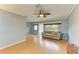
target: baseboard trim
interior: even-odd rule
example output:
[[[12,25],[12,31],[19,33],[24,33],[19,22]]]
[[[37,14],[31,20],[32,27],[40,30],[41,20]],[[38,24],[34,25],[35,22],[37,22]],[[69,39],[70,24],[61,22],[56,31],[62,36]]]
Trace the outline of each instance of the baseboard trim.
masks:
[[[12,46],[23,42],[27,40],[25,39],[20,41],[19,41],[8,45],[3,47],[0,47],[0,50],[7,48]]]

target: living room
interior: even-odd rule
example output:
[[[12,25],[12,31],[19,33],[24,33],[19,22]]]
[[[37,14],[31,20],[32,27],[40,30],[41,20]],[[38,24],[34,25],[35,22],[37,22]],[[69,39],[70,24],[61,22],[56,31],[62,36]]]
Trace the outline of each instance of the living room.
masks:
[[[1,32],[0,35],[1,35],[0,40],[1,38],[0,43],[0,53],[24,53],[29,54],[27,53],[32,54],[32,53],[35,54],[40,53],[42,54],[47,53],[52,54],[50,53],[54,54],[59,53],[59,54],[66,53],[78,53],[78,50],[75,50],[74,47],[76,48],[77,46],[77,49],[79,45],[78,34],[79,30],[78,29],[78,19],[79,15],[78,11],[79,9],[79,5],[71,4],[62,4],[64,5],[58,4],[43,4],[45,5],[41,4],[17,4],[19,5],[15,4],[9,4],[11,5],[2,4],[4,5],[0,5],[0,25],[1,23],[0,29],[1,27],[0,32]],[[67,45],[68,43],[72,45],[69,45],[69,49],[67,52]],[[20,50],[16,50],[19,48],[21,48]],[[25,51],[21,51],[22,48]],[[73,51],[71,50],[74,49]],[[62,46],[62,50],[61,48]]]

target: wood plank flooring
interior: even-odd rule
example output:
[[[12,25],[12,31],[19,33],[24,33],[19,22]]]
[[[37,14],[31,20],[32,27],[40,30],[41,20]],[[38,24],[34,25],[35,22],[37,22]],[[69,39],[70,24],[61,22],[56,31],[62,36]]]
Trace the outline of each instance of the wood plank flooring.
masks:
[[[25,42],[20,43],[10,47],[6,48],[2,50],[0,50],[0,54],[66,54],[67,52],[67,43],[62,40],[58,40],[48,39],[42,38],[42,36],[40,35],[35,36],[37,35],[29,35]]]

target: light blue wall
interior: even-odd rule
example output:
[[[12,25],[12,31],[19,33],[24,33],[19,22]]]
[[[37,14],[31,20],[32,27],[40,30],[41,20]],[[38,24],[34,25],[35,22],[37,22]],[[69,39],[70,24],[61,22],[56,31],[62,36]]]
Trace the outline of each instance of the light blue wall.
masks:
[[[68,39],[68,19],[56,20],[55,21],[52,21],[51,22],[49,21],[49,23],[61,23],[61,25],[59,26],[59,30],[60,32],[63,33],[64,39]],[[48,22],[43,22],[43,23],[37,23],[37,24],[39,24],[39,26],[42,26],[39,28],[39,33],[41,29],[43,31],[44,30],[43,26],[40,25],[43,25],[44,23],[48,23]],[[33,25],[34,23],[31,23],[31,26],[30,27],[31,27],[31,30],[30,31],[32,34],[34,31],[33,31]],[[35,22],[36,23],[36,22]]]
[[[4,47],[8,45],[16,43],[16,42],[24,40],[26,37],[27,32],[25,31],[27,30],[26,26],[26,22],[24,17],[19,15],[14,14],[6,11],[0,10],[0,48]]]
[[[29,25],[30,29],[30,33],[33,34],[39,34],[39,23],[30,23],[30,27]],[[34,25],[37,25],[38,26],[38,30],[34,30]]]
[[[59,30],[62,34],[63,32],[63,39],[67,39],[68,40],[69,39],[68,34],[68,19],[66,19],[58,21],[62,24],[59,26]]]

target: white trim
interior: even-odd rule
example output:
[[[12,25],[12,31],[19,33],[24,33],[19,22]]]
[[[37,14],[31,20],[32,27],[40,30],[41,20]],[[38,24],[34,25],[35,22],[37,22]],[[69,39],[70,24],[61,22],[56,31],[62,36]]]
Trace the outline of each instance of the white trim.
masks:
[[[24,17],[27,17],[23,15],[16,12],[11,11],[3,9],[0,9],[2,11],[3,11],[13,14]]]
[[[23,42],[27,40],[25,39],[20,41],[19,41],[8,45],[3,47],[0,47],[0,50],[7,48],[12,46]]]

